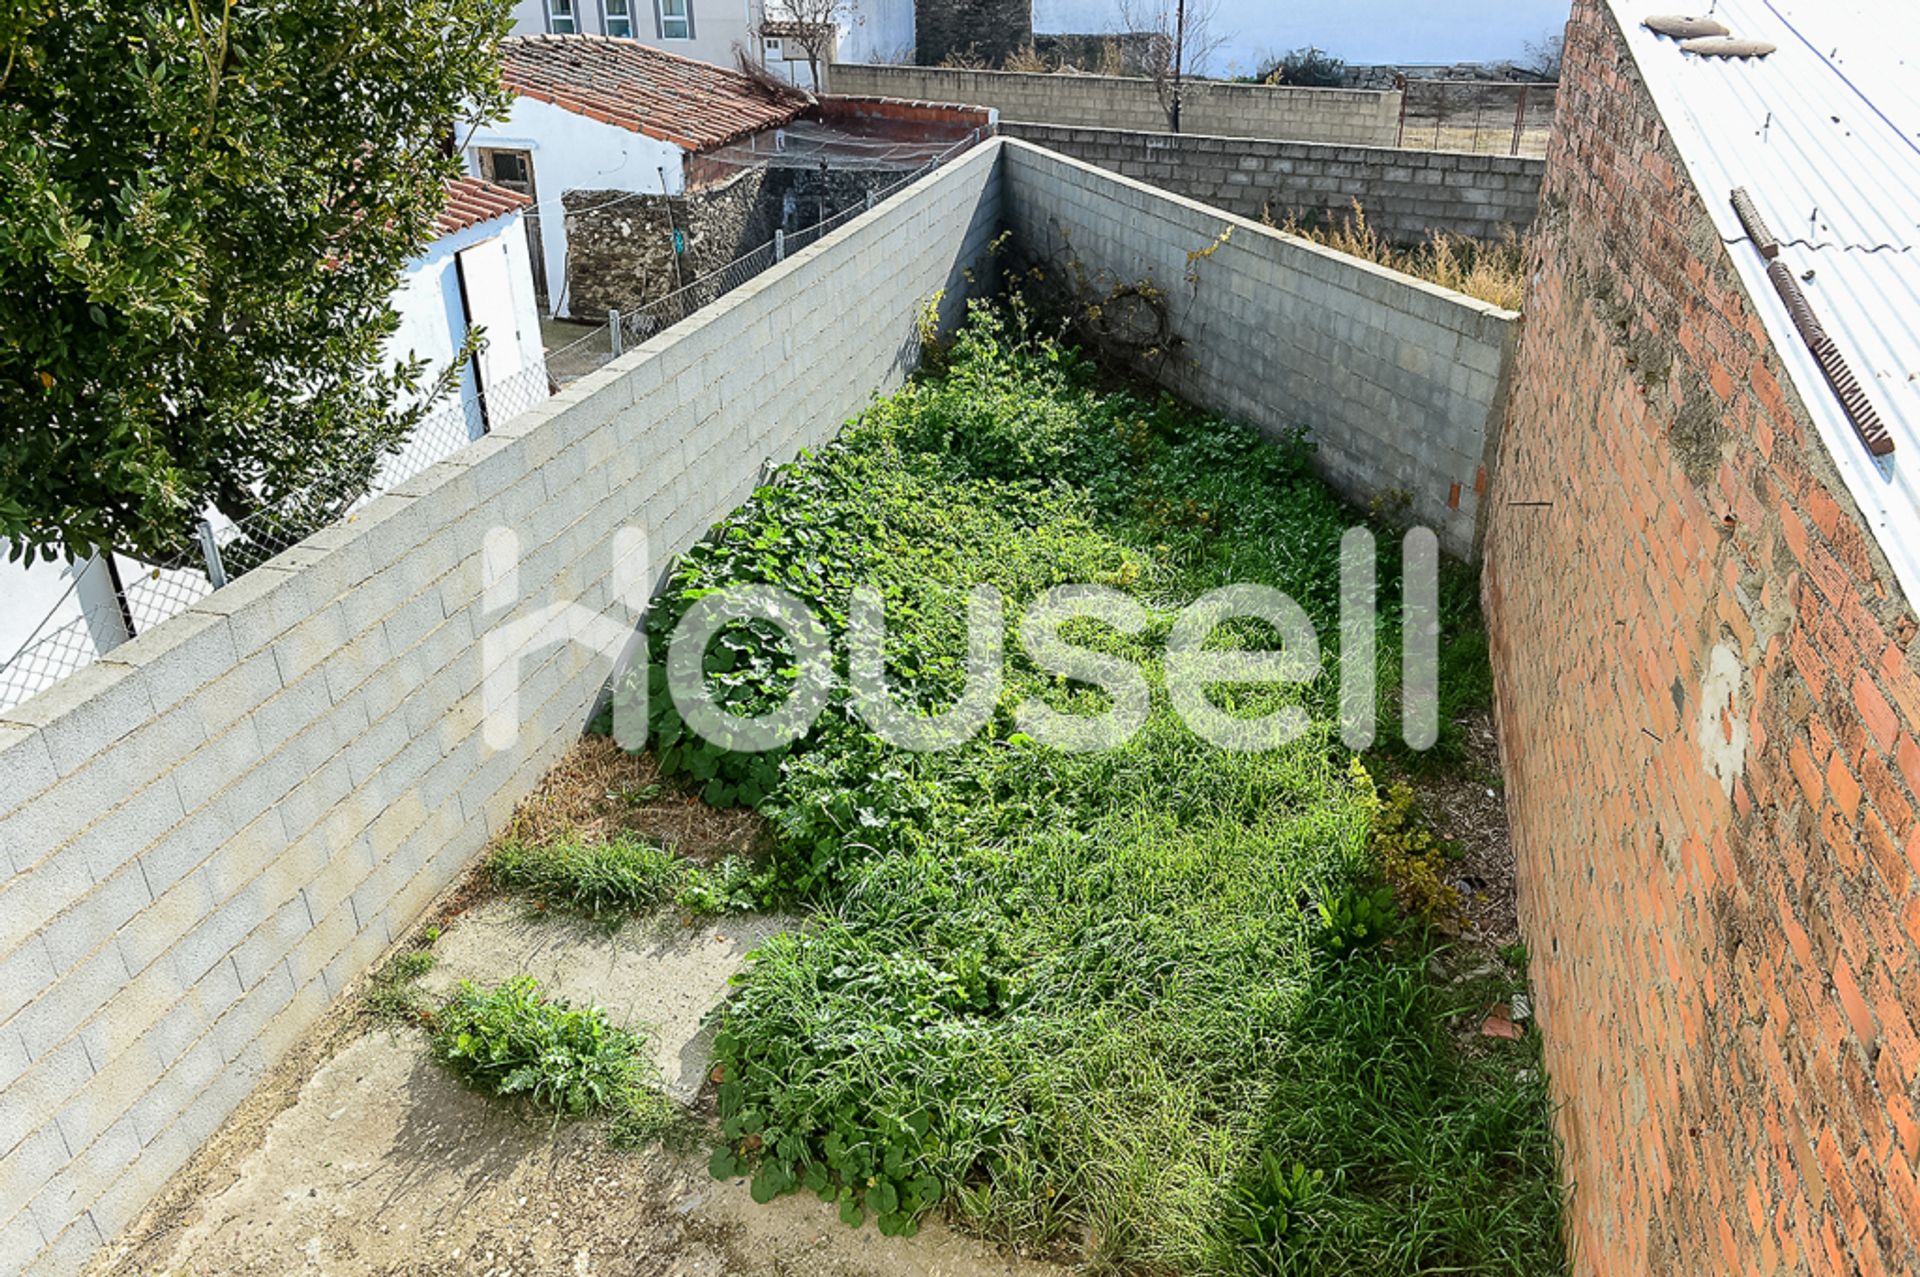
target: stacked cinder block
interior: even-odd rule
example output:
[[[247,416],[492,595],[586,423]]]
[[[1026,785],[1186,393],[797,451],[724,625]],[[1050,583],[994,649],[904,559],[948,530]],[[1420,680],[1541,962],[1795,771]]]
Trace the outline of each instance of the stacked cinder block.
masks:
[[[1524,925],[1574,1193],[1568,1229],[1581,1274],[1887,1274],[1920,1272],[1920,817],[1920,669],[1915,660],[1916,617],[1807,415],[1710,219],[1704,195],[1692,185],[1612,16],[1594,0],[1574,6],[1530,287],[1498,475],[1484,580]]]
[[[1496,241],[1509,231],[1524,233],[1536,215],[1543,159],[1200,135],[1008,122],[1002,132],[1250,218],[1339,220],[1350,216],[1355,199],[1363,205],[1369,225],[1395,244],[1414,245],[1436,232]]]
[[[1150,79],[837,63],[830,66],[829,81],[835,94],[884,96],[972,104],[998,109],[1001,120],[1153,131],[1168,129],[1168,111]],[[1287,139],[1370,146],[1395,146],[1399,135],[1400,94],[1396,92],[1285,87],[1190,80],[1182,88],[1182,128],[1185,133]]]
[[[482,637],[553,602],[569,602],[627,625],[638,618],[613,589],[612,538],[628,524],[648,531],[657,571],[753,490],[763,463],[823,442],[872,395],[906,375],[919,307],[941,288],[953,318],[1000,220],[996,148],[978,150],[581,382],[0,719],[0,1088],[0,1272],[69,1273],[119,1233],[284,1052],[455,876],[581,730],[612,666],[609,654],[574,644],[531,645],[516,671],[522,731],[511,747],[492,749],[483,732]],[[519,602],[490,612],[483,593],[482,543],[496,525],[519,534]]]
[[[1444,549],[1461,558],[1477,557],[1490,453],[1504,410],[1505,379],[1517,315],[1281,234],[1264,226],[1012,139],[1006,145],[1007,218],[1023,251],[1119,285],[1152,280],[1166,296],[1173,333],[1185,343],[1162,364],[1162,373],[1182,396],[1277,433],[1305,426],[1316,447],[1317,465],[1334,487],[1363,507],[1377,502],[1437,531]]]

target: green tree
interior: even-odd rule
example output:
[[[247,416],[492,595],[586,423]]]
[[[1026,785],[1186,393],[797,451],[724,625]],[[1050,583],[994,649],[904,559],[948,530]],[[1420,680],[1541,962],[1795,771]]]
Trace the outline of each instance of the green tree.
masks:
[[[321,507],[354,493],[420,417],[420,406],[406,407],[424,369],[386,361],[381,344],[398,326],[390,300],[405,263],[428,243],[447,180],[458,173],[458,122],[497,115],[505,106],[496,44],[508,26],[507,0],[0,0],[0,522],[14,556],[114,548],[154,560],[179,552],[207,502],[236,519],[293,497]]]

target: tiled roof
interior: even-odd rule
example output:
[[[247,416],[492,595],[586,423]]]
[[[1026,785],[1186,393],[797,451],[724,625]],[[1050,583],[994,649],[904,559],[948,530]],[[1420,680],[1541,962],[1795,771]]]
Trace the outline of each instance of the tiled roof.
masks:
[[[440,236],[449,235],[515,211],[531,203],[527,196],[487,182],[477,177],[464,176],[447,183],[447,204],[436,219],[436,230]]]
[[[581,35],[537,35],[507,38],[503,43],[505,85],[514,92],[610,124],[672,143],[690,151],[702,151],[797,118],[809,103],[805,94],[775,90],[743,74],[645,46],[628,39]]]
[[[1777,46],[1766,57],[1705,58],[1641,25],[1649,14],[1685,10],[1661,0],[1608,0],[1670,134],[1823,441],[1912,601],[1920,602],[1920,89],[1920,33],[1904,6],[1880,0],[1718,0],[1711,15],[1736,37]],[[1768,273],[1770,265],[1793,281],[1895,445],[1888,456],[1870,452]],[[1752,239],[1730,199],[1741,188],[1779,247],[1772,263]]]

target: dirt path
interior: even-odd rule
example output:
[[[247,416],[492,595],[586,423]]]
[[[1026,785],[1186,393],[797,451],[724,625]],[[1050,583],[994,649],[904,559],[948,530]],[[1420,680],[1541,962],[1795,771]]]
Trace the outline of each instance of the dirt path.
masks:
[[[594,1123],[554,1124],[463,1087],[431,1060],[424,1035],[414,1028],[373,1028],[343,1018],[322,1048],[260,1088],[119,1249],[94,1271],[191,1277],[314,1274],[336,1277],[583,1277],[587,1275],[793,1277],[1050,1277],[1058,1268],[1008,1256],[930,1219],[914,1239],[883,1239],[872,1225],[856,1231],[839,1223],[832,1208],[805,1194],[756,1206],[744,1181],[716,1182],[705,1170],[705,1147],[615,1152]],[[656,1027],[656,1050],[673,1093],[690,1100],[706,1072],[704,1019],[751,948],[786,920],[733,918],[718,926],[681,927],[671,918],[610,933],[586,924],[530,917],[522,905],[492,900],[465,915],[438,940],[431,989],[444,992],[462,978],[491,983],[521,973],[572,999],[597,1001],[617,1019]]]

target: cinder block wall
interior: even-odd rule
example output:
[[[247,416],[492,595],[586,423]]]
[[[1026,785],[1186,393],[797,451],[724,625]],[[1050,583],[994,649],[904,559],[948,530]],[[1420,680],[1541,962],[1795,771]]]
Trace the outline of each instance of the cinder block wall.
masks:
[[[1483,575],[1524,929],[1574,1193],[1568,1227],[1581,1274],[1883,1274],[1920,1272],[1920,1032],[1920,746],[1919,624],[1785,374],[1702,201],[1675,152],[1612,16],[1595,0],[1578,0],[1567,32],[1565,68]]]
[[[1156,131],[1168,129],[1168,116],[1152,83],[1144,78],[1087,76],[834,63],[827,79],[833,93],[972,104],[998,109],[1002,120]],[[1400,93],[1356,90],[1278,87],[1189,80],[1182,95],[1182,131],[1200,134],[1287,139],[1378,146],[1396,146],[1399,132]]]
[[[573,602],[625,626],[637,618],[611,589],[613,535],[625,525],[646,529],[659,568],[751,492],[763,462],[818,443],[910,368],[918,306],[940,288],[954,316],[1000,217],[997,144],[981,148],[467,449],[0,719],[0,841],[7,869],[0,910],[0,1272],[71,1273],[124,1228],[287,1048],[458,873],[580,731],[612,665],[608,655],[569,643],[530,650],[517,676],[524,727],[511,748],[489,749],[482,729],[482,635],[550,603]],[[522,603],[494,614],[484,608],[481,545],[495,525],[520,534]]]
[[[1335,488],[1357,503],[1404,500],[1409,517],[1436,530],[1447,552],[1475,558],[1492,442],[1504,412],[1505,375],[1518,316],[1011,138],[1006,143],[1006,217],[1020,247],[1062,273],[1074,268],[1109,285],[1151,280],[1166,294],[1174,333],[1187,344],[1162,366],[1167,382],[1185,398],[1275,432],[1306,426],[1317,447],[1318,467]]]
[[[1028,123],[1007,123],[1002,132],[1250,218],[1348,218],[1355,200],[1362,204],[1369,224],[1395,243],[1418,244],[1434,231],[1494,241],[1510,230],[1523,234],[1536,216],[1543,159],[1329,144]]]

